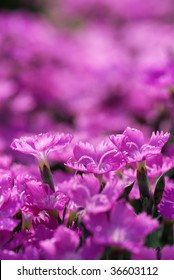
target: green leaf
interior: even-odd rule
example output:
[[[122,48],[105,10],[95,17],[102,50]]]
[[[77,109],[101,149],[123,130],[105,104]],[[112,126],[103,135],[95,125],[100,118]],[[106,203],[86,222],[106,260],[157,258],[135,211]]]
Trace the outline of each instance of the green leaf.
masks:
[[[162,175],[157,179],[154,193],[154,201],[155,205],[158,205],[160,202],[162,198],[165,186],[165,176],[170,177],[170,178],[174,176],[174,168],[173,168],[169,170]]]
[[[164,174],[160,176],[157,180],[154,193],[154,201],[155,205],[158,205],[160,202],[162,198],[165,186],[165,183]]]
[[[133,187],[135,182],[132,183],[126,187],[125,188],[123,192],[119,197],[118,200],[125,199],[127,200],[128,199],[128,195],[129,195]]]
[[[164,175],[170,178],[174,178],[174,168],[171,168],[171,169],[164,173]]]
[[[146,241],[145,246],[156,249],[157,247],[161,247],[162,244],[161,243],[160,238],[161,240],[161,236],[162,232],[161,234],[162,229],[160,228],[156,230],[150,234],[146,237]]]
[[[174,243],[174,228],[173,230],[174,221],[172,220],[168,221],[170,220],[163,219],[162,229],[162,233],[161,238],[160,240],[163,245],[169,244],[167,245],[173,245]]]
[[[142,200],[140,199],[134,199],[130,201],[131,206],[133,207],[136,214],[138,214],[142,212]]]

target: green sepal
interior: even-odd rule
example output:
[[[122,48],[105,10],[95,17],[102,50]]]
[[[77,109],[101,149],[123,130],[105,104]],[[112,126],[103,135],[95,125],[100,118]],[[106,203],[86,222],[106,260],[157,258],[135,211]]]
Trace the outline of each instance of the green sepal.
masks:
[[[122,194],[119,196],[118,201],[122,199],[124,199],[128,200],[128,197],[133,188],[135,182],[132,183],[126,187],[125,188]]]

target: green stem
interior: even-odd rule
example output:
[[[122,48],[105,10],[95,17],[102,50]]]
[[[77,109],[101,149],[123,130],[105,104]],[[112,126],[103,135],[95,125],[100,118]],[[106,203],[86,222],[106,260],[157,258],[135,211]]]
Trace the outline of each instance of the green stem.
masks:
[[[55,192],[54,184],[52,175],[49,164],[48,162],[39,162],[40,174],[41,174],[42,182],[49,185],[52,191]]]
[[[151,214],[152,210],[153,202],[153,200],[151,196],[149,184],[148,179],[146,166],[146,162],[144,161],[137,163],[137,178],[140,195],[142,203],[143,209],[143,210],[149,214]]]

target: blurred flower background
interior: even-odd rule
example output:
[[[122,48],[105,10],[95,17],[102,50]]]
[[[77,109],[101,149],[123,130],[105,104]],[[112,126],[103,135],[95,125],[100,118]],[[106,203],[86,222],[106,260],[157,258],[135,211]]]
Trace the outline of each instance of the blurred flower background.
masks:
[[[0,123],[1,145],[5,145],[8,151],[9,144],[14,137],[30,133],[45,132],[49,130],[56,130],[73,131],[79,139],[97,138],[110,133],[122,132],[128,125],[142,129],[148,135],[155,129],[173,130],[174,76],[174,30],[173,26],[174,4],[173,0],[148,0],[141,3],[137,0],[106,0],[94,0],[90,1],[80,0],[60,0],[40,1],[15,0],[13,1],[1,1],[0,23]]]
[[[174,0],[49,0],[1,0],[0,5],[0,178],[0,184],[4,188],[2,192],[0,219],[1,258],[39,258],[43,259],[66,258],[96,258],[99,254],[105,254],[103,247],[112,245],[130,251],[133,259],[148,258],[157,258],[155,249],[174,244],[174,234],[168,231],[165,219],[173,220],[174,214],[174,186],[172,178],[163,178],[163,188],[165,183],[168,187],[163,197],[155,197],[156,179],[173,167],[174,155]],[[121,192],[134,181],[135,186],[130,195],[130,199],[146,198],[150,204],[153,192],[155,209],[161,214],[160,242],[151,245],[143,243],[146,236],[158,228],[158,216],[156,212],[152,214],[151,205],[146,205],[145,212],[140,214],[135,205],[134,210],[124,201],[114,202],[129,197]],[[174,258],[173,252],[165,247],[159,258]],[[85,230],[91,232],[82,247],[78,245],[82,233],[86,234]],[[142,185],[142,176],[148,187],[147,172],[150,179],[151,189],[144,193]],[[31,154],[38,159],[42,182],[36,169]],[[168,144],[164,147],[165,156],[161,155],[161,150],[169,138]],[[84,216],[83,227],[76,222]],[[117,232],[117,224],[122,226],[123,233]],[[110,211],[111,221],[104,215]],[[132,223],[136,223],[135,230],[131,231]],[[120,208],[122,216],[116,220]],[[72,218],[74,211],[77,215],[76,220]],[[54,174],[54,182],[50,174],[51,170]],[[50,156],[48,164],[47,157],[51,150]],[[14,150],[23,151],[23,155]],[[10,252],[20,253],[14,256]],[[170,230],[174,229],[171,221]],[[48,249],[51,241],[52,250]],[[66,228],[64,221],[68,219]]]

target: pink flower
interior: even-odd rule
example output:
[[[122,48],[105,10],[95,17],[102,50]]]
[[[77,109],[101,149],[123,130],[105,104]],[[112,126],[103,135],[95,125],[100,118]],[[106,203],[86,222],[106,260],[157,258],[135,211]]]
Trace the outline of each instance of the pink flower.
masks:
[[[84,219],[85,224],[87,228],[93,235],[95,243],[99,244],[115,246],[128,250],[134,253],[136,253],[140,251],[144,242],[144,238],[158,227],[158,222],[150,217],[143,213],[137,216],[131,207],[123,201],[121,201],[116,203],[112,210],[108,219],[106,214],[99,214],[93,215],[95,214],[86,215]]]
[[[173,162],[172,158],[163,156],[162,154],[159,154],[155,155],[149,156],[146,162],[148,175],[149,178],[157,178],[169,170],[173,167]]]
[[[161,260],[174,260],[174,246],[170,246],[169,245],[165,246],[162,250],[162,253]]]
[[[43,184],[38,181],[34,180],[28,180],[28,182],[26,182],[26,186],[25,190],[26,198],[25,204],[28,208],[35,209],[33,208],[44,210],[60,210],[64,209],[65,206],[68,201],[68,198],[63,193],[59,191],[53,192],[49,187],[47,184]]]
[[[50,239],[46,239],[42,241],[40,241],[40,246],[44,252],[45,254],[46,259],[55,259],[60,260],[71,259],[75,259],[76,257],[75,252],[77,249],[79,242],[79,237],[77,233],[63,226],[59,226],[54,232],[54,236]]]
[[[10,231],[12,230],[18,225],[19,221],[14,219],[13,218],[13,217],[21,208],[23,204],[23,193],[18,193],[17,190],[16,186],[13,186],[13,183],[11,178],[5,175],[1,176],[0,183],[0,230],[5,230]]]
[[[58,150],[59,148],[63,148],[70,143],[72,139],[72,135],[68,134],[60,133],[53,132],[53,133],[49,132],[47,133],[42,133],[37,135],[22,137],[18,139],[14,139],[11,145],[11,148],[15,150],[19,151],[23,153],[32,155],[36,157],[39,161],[43,161],[44,163],[47,159],[47,156],[52,152]]]
[[[161,200],[159,205],[158,206],[158,211],[160,215],[166,219],[171,220],[173,220],[174,218],[174,185],[172,181],[168,180],[165,179],[165,188],[162,199]]]
[[[90,213],[96,213],[105,212],[110,210],[113,204],[118,198],[124,190],[125,185],[117,180],[118,179],[109,180],[106,184],[103,190],[100,192],[101,187],[98,179],[92,174],[85,174],[81,175],[77,175],[68,182],[63,183],[61,187],[61,191],[66,193],[70,200],[73,204],[74,208],[73,210],[75,211],[80,208],[82,208],[86,211]]]
[[[123,162],[122,161],[122,156],[120,152],[111,144],[107,141],[103,141],[100,143],[95,147],[91,144],[87,142],[86,143],[80,142],[76,144],[73,153],[74,151],[74,158],[70,158],[67,163],[67,166],[74,169],[86,172],[92,172],[96,174],[103,174],[112,170],[116,170],[120,168]]]
[[[133,128],[127,127],[127,128],[123,133],[122,135],[111,135],[110,138],[111,141],[122,154],[124,159],[127,163],[140,162],[146,159],[149,155],[158,154],[160,153],[162,148],[168,140],[171,134],[167,133],[159,132],[154,133],[153,131],[151,138],[148,142],[146,142],[143,134],[140,130]]]
[[[136,253],[138,254],[133,254],[132,256],[132,260],[156,260],[157,258],[157,254],[156,250],[151,248],[145,247],[143,247],[140,252]]]

